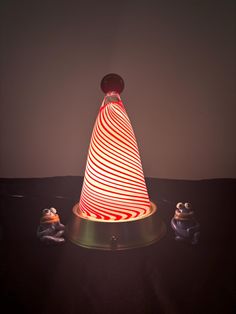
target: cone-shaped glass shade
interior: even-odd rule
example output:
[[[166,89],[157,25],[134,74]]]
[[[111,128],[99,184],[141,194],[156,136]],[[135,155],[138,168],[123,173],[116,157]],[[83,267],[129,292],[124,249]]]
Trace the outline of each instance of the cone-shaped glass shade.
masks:
[[[88,155],[83,185],[78,210],[80,211],[78,214],[85,218],[95,220],[118,221],[139,219],[150,214],[150,202],[147,190],[137,144],[131,123],[118,93],[112,92],[106,95],[104,99],[96,120],[91,139]]]

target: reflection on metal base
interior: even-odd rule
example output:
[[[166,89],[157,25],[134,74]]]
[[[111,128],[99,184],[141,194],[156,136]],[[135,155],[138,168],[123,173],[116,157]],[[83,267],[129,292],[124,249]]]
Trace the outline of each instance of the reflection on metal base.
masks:
[[[151,202],[151,210],[149,215],[140,219],[124,221],[112,221],[90,220],[78,215],[78,208],[79,204],[76,204],[73,209],[73,215],[71,220],[66,227],[67,238],[77,245],[87,248],[105,250],[122,250],[146,246],[154,243],[160,239],[166,233],[166,226],[162,221],[154,203]]]

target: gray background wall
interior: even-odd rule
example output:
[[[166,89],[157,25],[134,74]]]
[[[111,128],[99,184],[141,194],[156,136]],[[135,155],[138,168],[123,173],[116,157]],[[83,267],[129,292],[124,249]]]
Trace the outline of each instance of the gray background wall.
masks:
[[[87,151],[94,122],[103,98],[99,85],[102,77],[107,73],[114,72],[120,74],[125,80],[126,88],[121,96],[131,120],[139,145],[145,176],[164,178],[190,179],[236,177],[235,112],[235,56],[236,52],[235,29],[235,1],[193,1],[189,0],[171,1],[85,1],[12,1],[1,1],[1,90],[0,129],[1,133],[0,177],[38,177],[68,175],[83,175],[85,167]]]

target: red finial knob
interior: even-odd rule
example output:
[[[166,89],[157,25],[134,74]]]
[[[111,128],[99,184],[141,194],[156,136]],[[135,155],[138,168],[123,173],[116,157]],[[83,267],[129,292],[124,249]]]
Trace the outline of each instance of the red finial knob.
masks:
[[[101,87],[102,91],[106,94],[109,92],[116,92],[120,94],[124,89],[124,81],[121,76],[117,75],[119,74],[110,73],[103,77],[102,81],[101,82]]]

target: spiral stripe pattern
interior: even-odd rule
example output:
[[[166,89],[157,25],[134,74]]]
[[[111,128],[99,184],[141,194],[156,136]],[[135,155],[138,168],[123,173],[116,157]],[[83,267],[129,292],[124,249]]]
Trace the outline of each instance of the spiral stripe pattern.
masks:
[[[80,215],[88,219],[115,221],[138,219],[147,215],[150,213],[150,203],[145,181],[138,148],[132,126],[118,93],[113,97],[107,94],[104,99],[94,126],[89,149],[83,185],[78,210]]]

